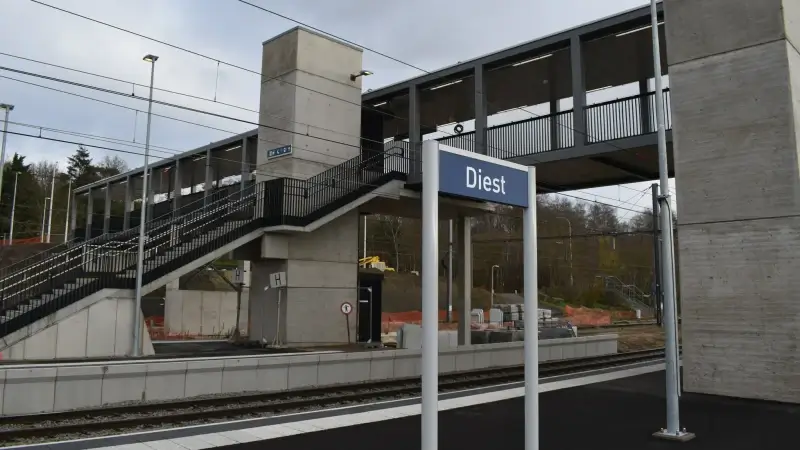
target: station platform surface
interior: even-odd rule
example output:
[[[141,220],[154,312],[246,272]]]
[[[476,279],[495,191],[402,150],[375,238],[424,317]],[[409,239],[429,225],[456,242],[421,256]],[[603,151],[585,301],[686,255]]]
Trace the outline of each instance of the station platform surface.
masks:
[[[691,394],[684,394],[681,399],[681,424],[698,437],[682,444],[653,438],[651,434],[665,425],[665,372],[657,372],[600,383],[540,393],[540,449],[585,449],[590,448],[624,450],[666,449],[670,448],[744,450],[782,448],[791,447],[796,435],[800,406]],[[524,448],[523,397],[439,412],[439,450],[460,450],[476,448]],[[406,450],[420,446],[420,415],[274,438],[269,440],[215,447],[229,449],[246,450],[268,448],[272,450],[320,449],[341,446],[350,450]]]

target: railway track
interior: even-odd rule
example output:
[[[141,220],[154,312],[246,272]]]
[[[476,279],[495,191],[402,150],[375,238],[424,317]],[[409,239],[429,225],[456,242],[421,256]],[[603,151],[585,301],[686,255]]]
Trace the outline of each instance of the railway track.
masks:
[[[353,404],[419,396],[420,379],[410,378],[278,392],[231,396],[220,396],[170,402],[142,403],[94,409],[30,415],[0,417],[0,444],[6,445],[113,435],[125,432],[209,423],[229,420],[253,418]],[[559,376],[635,363],[654,361],[664,358],[664,348],[588,358],[540,363],[540,377]],[[481,370],[440,375],[439,389],[444,392],[523,381],[524,377],[523,365],[501,369]]]

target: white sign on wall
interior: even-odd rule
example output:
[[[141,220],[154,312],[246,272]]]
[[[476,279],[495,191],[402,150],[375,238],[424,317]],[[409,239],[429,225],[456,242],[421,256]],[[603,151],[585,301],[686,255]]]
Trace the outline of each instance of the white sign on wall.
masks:
[[[278,272],[270,274],[269,278],[270,282],[269,284],[271,288],[278,288],[286,286],[286,272]]]

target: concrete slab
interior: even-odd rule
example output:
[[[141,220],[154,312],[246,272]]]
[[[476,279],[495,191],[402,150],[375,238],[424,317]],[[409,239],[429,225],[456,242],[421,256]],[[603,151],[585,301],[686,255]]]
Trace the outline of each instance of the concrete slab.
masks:
[[[145,386],[145,399],[148,401],[177,399],[184,398],[187,367],[187,362],[170,362],[168,363],[151,363],[147,364],[147,370]]]
[[[248,358],[244,359],[231,359],[225,360],[222,377],[222,393],[250,392],[258,390],[257,375],[257,369],[259,365],[259,359],[255,358]]]
[[[131,401],[143,401],[146,399],[145,392],[147,369],[147,364],[130,364],[128,365],[111,365],[105,366],[106,370],[102,382],[102,404],[110,404]]]
[[[277,391],[289,389],[289,362],[288,357],[271,357],[269,358],[261,358],[258,360],[257,377],[257,388],[261,391]]]
[[[54,368],[30,368],[28,369],[6,369],[6,376],[3,403],[3,415],[10,415],[27,414],[52,411],[55,403],[55,382],[58,370]]]
[[[396,351],[392,350],[383,350],[371,352],[370,371],[369,380],[380,380],[389,379],[394,377],[395,363],[394,359]]]
[[[418,349],[406,349],[402,350],[397,350],[394,359],[394,378],[411,377],[417,377],[421,375],[421,357],[422,351]]]
[[[102,388],[103,366],[78,366],[76,367],[62,367],[57,369],[57,375],[55,387],[55,404],[54,408],[57,410],[65,410],[85,408],[98,407],[102,405]]]
[[[318,368],[321,355],[300,355],[288,357],[289,362],[288,385],[289,389],[316,386],[318,385]]]
[[[185,387],[185,398],[202,395],[222,393],[222,385],[224,360],[210,360],[206,361],[191,361],[187,363]]]

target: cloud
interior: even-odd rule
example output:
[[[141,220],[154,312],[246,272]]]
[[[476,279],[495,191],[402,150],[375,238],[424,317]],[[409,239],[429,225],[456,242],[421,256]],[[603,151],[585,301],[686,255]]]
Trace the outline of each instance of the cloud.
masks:
[[[561,0],[554,2],[519,0],[488,2],[473,0],[406,0],[399,2],[364,0],[310,1],[283,0],[249,0],[430,71],[645,4],[644,0]],[[150,66],[141,59],[147,52],[158,55],[155,78],[156,86],[257,110],[259,99],[259,76],[222,64],[45,7],[27,0],[3,0],[3,12],[0,16],[0,51],[148,85]],[[260,69],[261,42],[296,25],[233,0],[45,0],[45,2],[253,70]],[[110,137],[144,143],[146,121],[143,114],[0,78],[0,101],[15,104],[12,121]],[[230,134],[155,117],[152,126],[152,143],[181,152],[226,137]],[[147,89],[61,70],[0,55],[0,65],[121,91],[147,96]],[[57,160],[62,166],[76,146],[9,135],[7,152],[27,154],[30,161]],[[376,73],[365,80],[364,89],[379,87],[421,74],[418,70],[365,51],[363,65]],[[9,76],[146,111],[146,102],[0,71],[0,76]],[[255,126],[155,105],[154,112],[239,133]],[[157,92],[155,98],[256,122],[257,114],[204,101]],[[45,132],[46,136],[111,146],[97,141]],[[120,154],[132,166],[141,165],[141,156]],[[616,198],[616,187],[591,191]],[[13,131],[38,134],[36,130],[11,125]],[[106,153],[97,149],[91,153],[99,160]],[[142,149],[120,146],[136,153]]]

